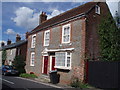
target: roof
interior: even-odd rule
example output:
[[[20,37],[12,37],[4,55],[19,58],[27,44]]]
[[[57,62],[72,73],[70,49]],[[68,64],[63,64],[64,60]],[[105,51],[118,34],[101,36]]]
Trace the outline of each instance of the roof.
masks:
[[[98,2],[89,2],[87,3],[82,5],[78,7],[74,8],[59,15],[47,20],[41,24],[39,25],[34,29],[30,32],[28,33],[31,34],[40,30],[41,30],[46,27],[57,23],[66,19],[68,19],[74,16],[81,14],[86,14],[89,10],[90,12],[90,9],[94,7]]]
[[[15,43],[9,45],[3,46],[5,47],[0,47],[0,50],[13,48],[17,47],[27,42],[27,40],[23,40],[19,41]]]

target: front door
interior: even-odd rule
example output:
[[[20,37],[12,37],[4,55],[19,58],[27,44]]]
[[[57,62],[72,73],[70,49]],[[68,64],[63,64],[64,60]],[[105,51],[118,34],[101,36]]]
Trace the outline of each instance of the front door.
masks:
[[[48,56],[44,56],[44,69],[43,74],[47,74],[48,64]]]
[[[52,57],[52,70],[55,70],[54,65],[55,67],[55,57]]]
[[[53,56],[51,56],[50,61],[50,71],[53,70],[57,70],[54,68],[55,64],[55,57]]]

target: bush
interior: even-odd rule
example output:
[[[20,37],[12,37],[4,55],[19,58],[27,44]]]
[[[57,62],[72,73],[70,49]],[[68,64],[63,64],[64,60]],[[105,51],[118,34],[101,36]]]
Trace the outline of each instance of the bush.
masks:
[[[13,66],[18,70],[20,74],[23,73],[25,73],[25,61],[23,57],[21,56],[16,56],[14,60]]]
[[[119,57],[120,59],[120,29],[119,31],[116,25],[114,20],[113,20],[111,15],[110,14],[108,15],[107,16],[102,18],[98,28],[98,33],[100,38],[99,45],[100,43],[100,48],[101,60],[109,61],[113,61],[120,60]]]
[[[74,78],[71,83],[70,86],[77,88],[89,88],[90,86],[86,83],[81,82],[78,78]]]
[[[33,74],[23,73],[19,75],[21,76],[19,77],[28,78],[37,78],[37,76]]]

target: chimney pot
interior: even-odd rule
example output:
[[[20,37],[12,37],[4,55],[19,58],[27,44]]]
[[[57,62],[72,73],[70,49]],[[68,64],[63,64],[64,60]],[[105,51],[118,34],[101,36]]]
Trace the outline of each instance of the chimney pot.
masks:
[[[16,36],[16,42],[20,41],[21,39],[20,35],[18,33]]]
[[[8,45],[12,44],[11,43],[11,40],[8,39],[7,44]]]
[[[40,14],[39,25],[48,19],[47,18],[46,12],[43,12]]]
[[[1,42],[1,47],[2,47],[6,44],[4,42]]]

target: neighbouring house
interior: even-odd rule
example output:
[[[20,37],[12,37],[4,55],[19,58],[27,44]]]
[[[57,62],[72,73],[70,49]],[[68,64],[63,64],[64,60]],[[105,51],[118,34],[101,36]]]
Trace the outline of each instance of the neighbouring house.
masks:
[[[0,51],[1,55],[4,49],[6,52],[6,59],[4,64],[7,65],[13,65],[14,59],[16,56],[21,55],[24,59],[25,60],[26,60],[26,56],[27,44],[27,40],[21,40],[20,34],[19,36],[17,33],[16,38],[16,42],[14,43],[10,42],[12,41],[8,39],[7,44],[8,45],[4,45],[4,44],[2,41]],[[2,61],[2,58],[1,59],[0,61]],[[2,57],[2,55],[0,56]]]
[[[73,77],[77,77],[78,78],[82,81],[84,81],[86,76],[86,71],[87,73],[85,62],[86,58],[88,58],[98,60],[99,54],[99,39],[97,31],[101,18],[104,17],[110,13],[109,9],[106,3],[104,2],[90,2],[85,4],[78,7],[72,9],[52,18],[47,20],[47,16],[46,13],[42,12],[40,16],[39,25],[34,29],[30,32],[28,34],[27,55],[25,68],[27,73],[33,72],[35,74],[40,77],[47,78],[49,78],[49,71],[56,70],[57,70],[57,72],[60,76],[60,83],[67,84],[69,84],[73,78]]]
[[[120,29],[120,0],[118,3],[118,15],[119,17],[118,26]]]
[[[120,0],[118,3],[118,11],[116,11],[115,16],[115,20],[118,27],[119,29],[120,27]]]

